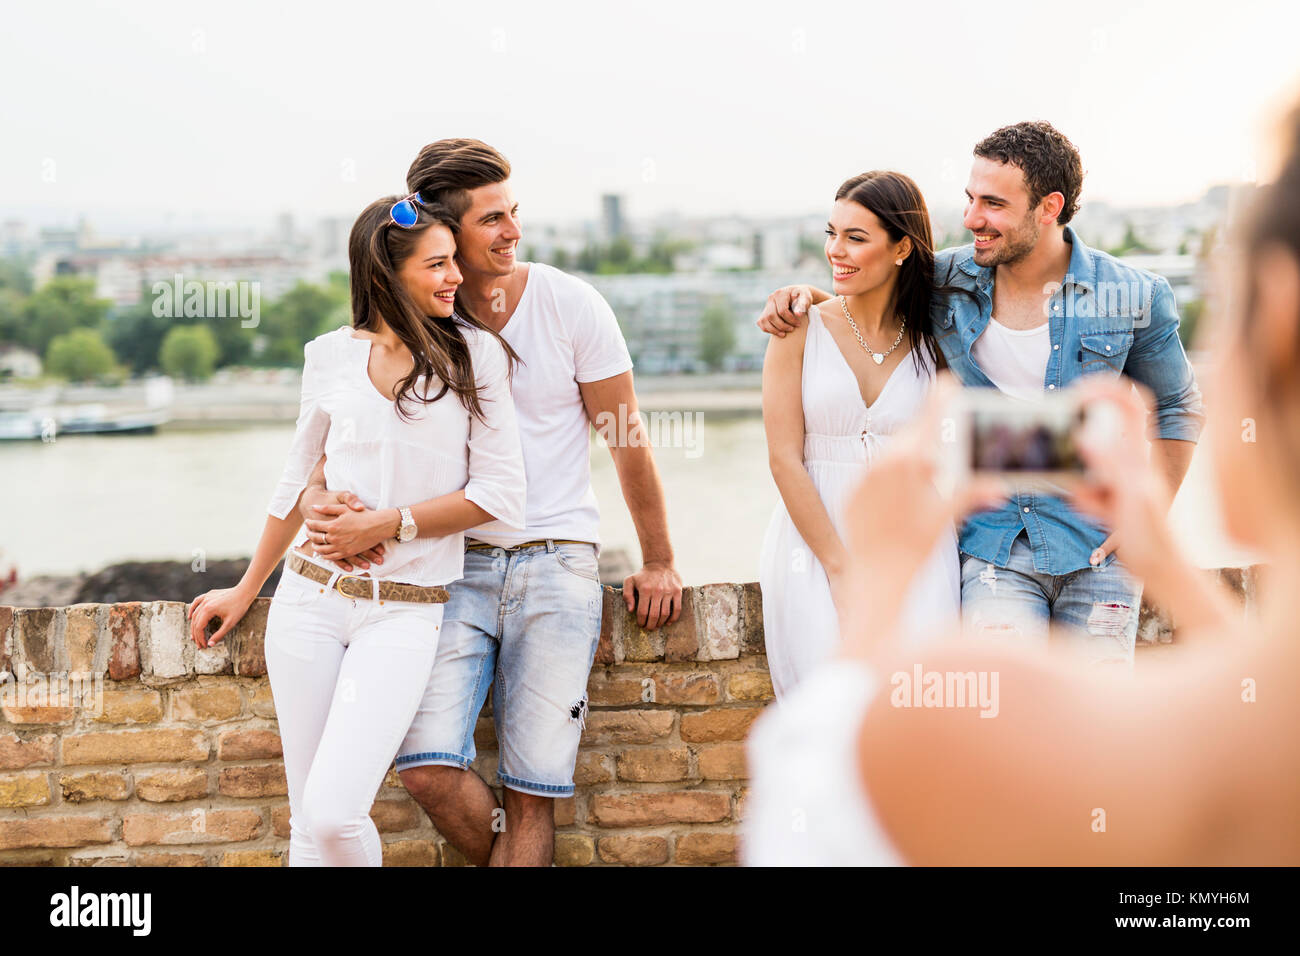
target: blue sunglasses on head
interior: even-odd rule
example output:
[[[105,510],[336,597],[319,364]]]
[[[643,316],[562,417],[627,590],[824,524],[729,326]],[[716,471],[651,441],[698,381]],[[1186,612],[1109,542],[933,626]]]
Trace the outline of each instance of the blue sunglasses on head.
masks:
[[[426,205],[430,204],[417,191],[392,206],[389,211],[391,221],[402,228],[409,228],[416,224],[419,215],[417,205]]]

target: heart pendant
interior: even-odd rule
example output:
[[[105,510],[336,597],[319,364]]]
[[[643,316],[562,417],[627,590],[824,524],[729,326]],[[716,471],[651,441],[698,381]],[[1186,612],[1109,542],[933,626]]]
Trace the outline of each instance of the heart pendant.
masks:
[[[881,365],[884,360],[884,355],[879,353],[873,353],[872,357],[874,361],[877,365]]]

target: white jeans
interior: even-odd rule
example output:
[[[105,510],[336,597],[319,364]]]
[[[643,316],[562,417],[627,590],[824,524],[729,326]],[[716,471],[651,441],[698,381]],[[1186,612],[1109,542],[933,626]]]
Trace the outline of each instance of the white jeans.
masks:
[[[381,866],[381,838],[368,812],[420,703],[435,659],[445,605],[345,598],[332,587],[340,571],[317,558],[302,556],[336,575],[323,585],[285,569],[270,606],[265,635],[265,656],[283,747],[290,806],[290,866]]]

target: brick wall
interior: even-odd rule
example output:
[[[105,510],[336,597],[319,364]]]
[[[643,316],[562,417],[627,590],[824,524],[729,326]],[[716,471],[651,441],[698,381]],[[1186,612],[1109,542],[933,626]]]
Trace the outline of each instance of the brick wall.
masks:
[[[234,632],[217,649],[198,649],[189,641],[183,603],[165,602],[0,610],[0,863],[24,865],[284,865],[287,856],[288,808],[275,713],[263,657],[262,636],[269,600],[259,598]],[[576,771],[577,795],[555,803],[557,864],[728,864],[736,858],[737,827],[747,798],[742,738],[772,694],[763,648],[760,592],[753,583],[688,588],[679,622],[657,632],[641,631],[625,610],[620,591],[606,587],[603,631],[589,685],[590,708]],[[462,865],[461,855],[443,841],[390,769],[371,810],[383,840],[385,865]],[[496,742],[488,713],[479,718],[476,770],[495,783]],[[1140,638],[1145,648],[1170,643],[1170,624],[1158,610],[1143,606]],[[1217,574],[1250,604],[1255,586],[1255,569],[1225,569]]]

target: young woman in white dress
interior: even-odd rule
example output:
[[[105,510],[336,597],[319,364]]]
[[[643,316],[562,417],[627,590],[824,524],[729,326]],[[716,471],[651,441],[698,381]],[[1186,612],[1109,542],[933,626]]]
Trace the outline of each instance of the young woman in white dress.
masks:
[[[189,608],[191,637],[202,648],[223,640],[247,609],[292,541],[265,626],[265,657],[282,741],[290,811],[290,866],[381,866],[383,847],[369,812],[377,791],[417,710],[435,661],[448,584],[463,577],[464,530],[497,518],[518,528],[524,524],[525,473],[509,379],[511,351],[498,335],[474,318],[456,294],[462,279],[455,261],[457,220],[442,206],[425,206],[415,197],[390,197],[372,204],[358,218],[349,240],[353,322],[306,343],[301,406],[294,438],[258,547],[239,586],[203,593]],[[337,517],[300,528],[299,500],[322,453],[329,487],[353,489],[365,509],[334,508]],[[222,621],[212,638],[204,632],[214,616]]]
[[[824,246],[838,297],[809,309],[809,320],[787,335],[770,338],[763,371],[763,408],[771,470],[781,496],[766,533],[759,563],[768,664],[778,700],[788,694],[805,675],[835,652],[847,592],[855,586],[847,575],[844,512],[848,497],[894,433],[915,416],[943,359],[928,331],[934,257],[928,211],[917,185],[897,172],[872,171],[847,180],[837,191]],[[934,541],[931,557],[909,588],[905,629],[916,642],[942,630],[959,615],[960,581],[956,536],[950,526]],[[879,501],[882,511],[908,506],[905,501]]]

